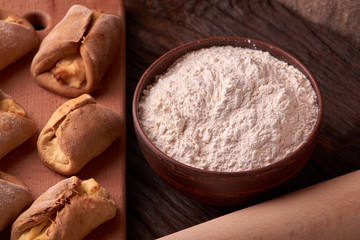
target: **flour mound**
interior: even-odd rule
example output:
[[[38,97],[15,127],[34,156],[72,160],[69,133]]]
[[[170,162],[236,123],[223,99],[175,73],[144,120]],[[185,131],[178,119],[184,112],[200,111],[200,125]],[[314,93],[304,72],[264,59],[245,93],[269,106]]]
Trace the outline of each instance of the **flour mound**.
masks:
[[[316,95],[309,80],[297,69],[273,57],[267,52],[236,47],[226,46],[202,49],[189,53],[177,61],[163,74],[157,77],[156,81],[145,89],[139,105],[138,111],[141,124],[147,136],[161,151],[178,161],[194,167],[213,171],[232,172],[255,169],[268,165],[283,158],[297,149],[305,142],[313,129],[317,119],[318,109]]]

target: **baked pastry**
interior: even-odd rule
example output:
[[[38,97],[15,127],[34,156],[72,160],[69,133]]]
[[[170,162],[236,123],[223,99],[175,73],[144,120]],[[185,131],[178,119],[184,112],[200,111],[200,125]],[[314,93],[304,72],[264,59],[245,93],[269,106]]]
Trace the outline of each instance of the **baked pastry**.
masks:
[[[21,58],[27,54],[37,46],[39,42],[39,40],[34,28],[27,20],[13,13],[0,9],[0,70],[4,69],[5,67]]]
[[[124,120],[119,114],[104,106],[96,103],[94,99],[89,94],[84,94],[77,98],[69,100],[59,107],[50,118],[48,122],[42,130],[39,136],[37,144],[39,156],[50,169],[61,174],[67,175],[71,175],[77,172],[87,164],[92,159],[101,153],[124,132],[125,124]]]
[[[0,231],[4,230],[5,228],[13,222],[23,209],[31,203],[33,199],[30,189],[19,179],[14,176],[5,173],[0,171],[0,213]]]
[[[116,54],[119,43],[121,30],[123,23],[120,17],[116,15],[104,13],[98,10],[93,10],[81,5],[73,5],[68,11],[64,18],[58,23],[44,39],[41,44],[38,52],[34,58],[31,67],[31,71],[34,76],[37,83],[47,89],[64,96],[71,97],[76,97],[84,93],[90,93],[97,88],[102,78]]]
[[[5,155],[20,145],[36,133],[36,125],[31,119],[27,118],[24,109],[14,101],[11,97],[0,90],[0,153],[0,159]]]
[[[12,226],[11,236],[11,240],[57,240],[61,239],[72,240],[82,239],[94,229],[103,223],[115,217],[117,209],[115,202],[109,195],[104,188],[100,187],[98,183],[93,179],[83,181],[74,176],[61,181],[49,189],[36,199],[32,205],[16,219]]]

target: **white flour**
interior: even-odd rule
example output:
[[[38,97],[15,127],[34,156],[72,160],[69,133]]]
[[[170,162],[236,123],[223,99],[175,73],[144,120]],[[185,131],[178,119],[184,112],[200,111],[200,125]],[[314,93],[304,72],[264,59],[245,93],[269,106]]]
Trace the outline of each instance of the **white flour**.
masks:
[[[258,168],[277,161],[295,150],[306,141],[314,126],[317,119],[317,99],[309,80],[297,69],[273,57],[269,53],[260,51],[227,46],[203,49],[190,53],[180,59],[143,92],[138,111],[141,124],[147,136],[162,152],[183,163],[194,167],[214,171],[220,171],[231,172]]]

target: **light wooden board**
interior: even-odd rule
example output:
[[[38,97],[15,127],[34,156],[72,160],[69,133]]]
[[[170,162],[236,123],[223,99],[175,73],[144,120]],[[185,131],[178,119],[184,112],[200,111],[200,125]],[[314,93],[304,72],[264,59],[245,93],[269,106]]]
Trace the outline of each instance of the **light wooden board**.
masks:
[[[0,170],[18,177],[26,183],[31,189],[35,198],[56,183],[66,177],[53,172],[44,165],[39,159],[36,147],[37,138],[39,133],[57,107],[69,99],[50,92],[42,88],[35,83],[30,73],[30,64],[37,49],[24,58],[9,66],[0,72],[0,88],[15,99],[27,112],[28,117],[34,120],[37,125],[38,131],[35,136],[0,160]],[[125,182],[126,166],[125,148],[126,144],[125,133],[121,138],[113,143],[105,152],[88,163],[76,176],[82,179],[95,178],[115,198],[118,208],[117,217],[102,225],[91,233],[86,239],[113,239],[122,240],[126,239],[126,186]],[[119,40],[121,45],[116,58],[102,81],[101,88],[95,91],[92,95],[98,103],[105,105],[117,112],[125,118],[126,111],[125,106],[126,93],[125,88],[125,19],[124,2],[120,0],[112,1],[91,0],[89,1],[76,1],[76,3],[83,4],[90,8],[98,8],[110,13],[119,14],[123,20],[122,36]],[[65,14],[74,2],[70,0],[57,1],[37,0],[17,1],[0,1],[0,8],[13,12],[21,16],[35,14],[35,22],[45,25],[45,29],[37,32],[41,41],[51,29]],[[0,239],[9,239],[11,233],[9,228],[0,233]]]

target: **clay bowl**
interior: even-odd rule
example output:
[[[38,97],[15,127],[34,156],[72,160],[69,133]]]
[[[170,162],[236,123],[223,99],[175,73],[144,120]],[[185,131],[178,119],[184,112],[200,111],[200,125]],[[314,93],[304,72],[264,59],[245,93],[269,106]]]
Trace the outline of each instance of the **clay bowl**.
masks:
[[[195,41],[178,47],[166,53],[153,63],[145,72],[142,76],[135,90],[132,107],[134,124],[136,135],[142,151],[149,164],[161,178],[170,184],[177,190],[192,199],[209,205],[228,206],[247,204],[269,190],[283,183],[289,179],[302,169],[312,154],[315,147],[320,127],[323,117],[323,108],[322,97],[317,84],[314,78],[307,68],[291,55],[283,50],[270,44],[259,41],[246,38],[236,37],[216,37]],[[229,45],[234,46],[267,51],[273,56],[297,68],[310,80],[317,95],[319,110],[317,122],[312,132],[305,143],[297,150],[283,159],[268,166],[248,171],[232,172],[218,172],[199,169],[185,165],[166,155],[153,145],[144,132],[138,120],[138,104],[144,88],[154,81],[155,77],[164,71],[180,57],[188,52],[203,48],[214,46],[224,46]]]

